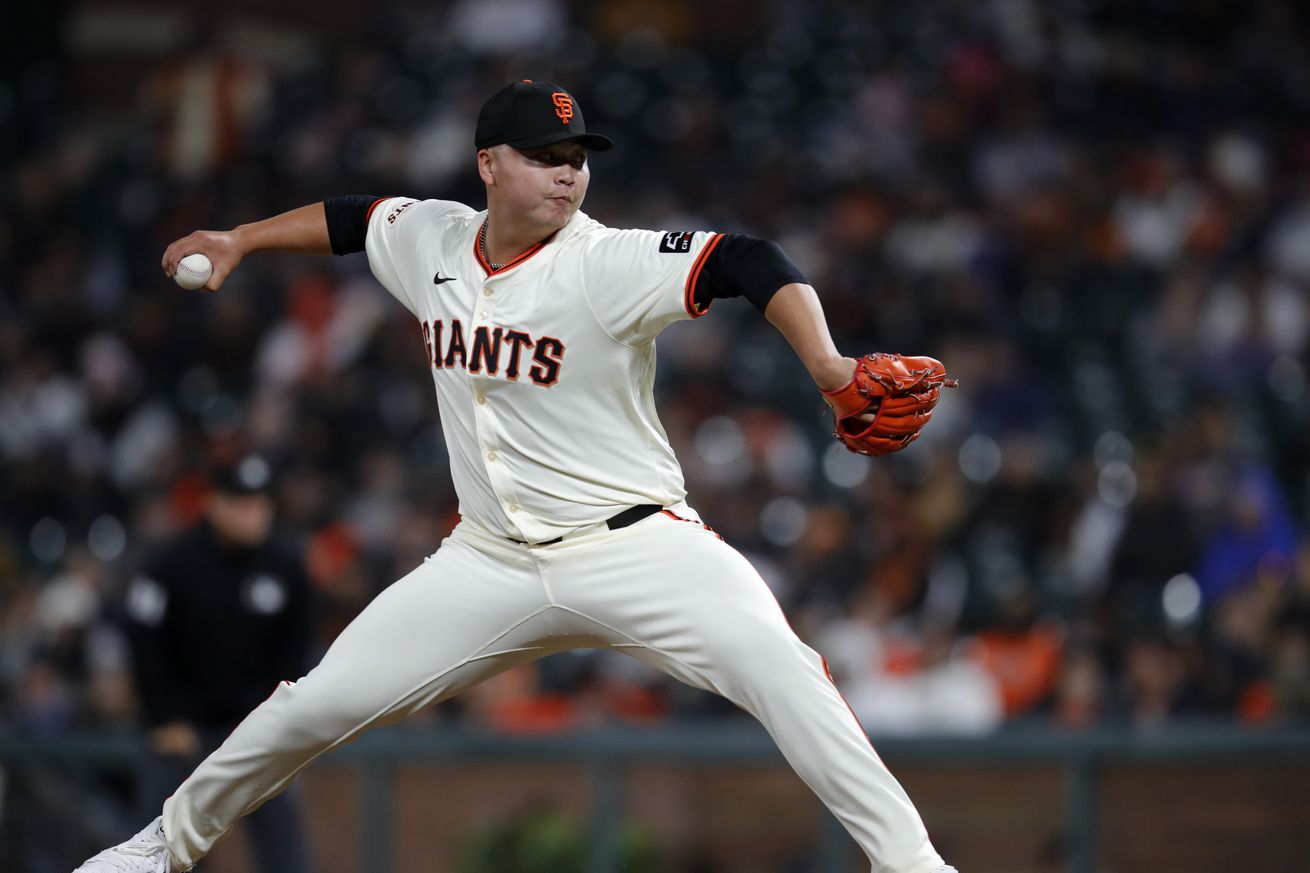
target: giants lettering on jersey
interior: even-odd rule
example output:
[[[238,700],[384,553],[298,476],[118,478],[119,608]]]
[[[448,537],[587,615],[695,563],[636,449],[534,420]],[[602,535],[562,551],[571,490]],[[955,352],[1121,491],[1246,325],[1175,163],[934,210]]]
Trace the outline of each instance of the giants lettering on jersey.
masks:
[[[558,338],[543,336],[535,339],[524,331],[499,327],[478,326],[466,342],[464,329],[459,319],[451,319],[449,327],[440,319],[422,322],[422,331],[430,365],[435,369],[462,368],[473,374],[500,375],[510,381],[518,381],[525,367],[528,378],[537,386],[550,387],[558,382],[565,346]],[[525,358],[524,352],[531,350],[531,358]]]
[[[407,209],[416,204],[417,201],[410,200],[402,203],[393,208],[386,217],[387,222],[394,225],[399,216]]]

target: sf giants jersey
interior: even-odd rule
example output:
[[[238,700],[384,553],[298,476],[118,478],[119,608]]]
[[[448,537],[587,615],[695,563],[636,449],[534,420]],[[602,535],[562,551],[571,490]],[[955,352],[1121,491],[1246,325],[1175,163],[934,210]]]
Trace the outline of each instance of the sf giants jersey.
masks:
[[[673,321],[704,314],[692,297],[701,266],[720,238],[719,234],[610,229],[579,212],[556,234],[493,272],[480,253],[477,234],[487,214],[450,201],[392,198],[373,204],[365,247],[374,276],[419,319],[462,515],[487,529],[513,539],[539,543],[601,521],[634,504],[674,505],[685,497],[683,475],[656,414],[652,396],[656,335]]]

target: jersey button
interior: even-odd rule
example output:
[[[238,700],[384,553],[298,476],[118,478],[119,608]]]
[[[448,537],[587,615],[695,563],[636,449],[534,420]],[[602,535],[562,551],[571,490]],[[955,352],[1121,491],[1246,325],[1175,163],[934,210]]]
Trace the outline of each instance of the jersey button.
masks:
[[[479,314],[479,318],[485,321],[488,317],[488,313],[485,311],[481,311]]]
[[[521,508],[516,504],[511,504],[508,508],[509,512],[513,513],[517,513]]]
[[[495,451],[491,451],[487,453],[487,460],[493,462],[497,460],[498,456]]]
[[[487,399],[485,394],[479,392],[475,397],[475,402],[479,405],[485,404]]]
[[[483,288],[483,296],[489,298],[493,296],[493,291],[489,288]]]

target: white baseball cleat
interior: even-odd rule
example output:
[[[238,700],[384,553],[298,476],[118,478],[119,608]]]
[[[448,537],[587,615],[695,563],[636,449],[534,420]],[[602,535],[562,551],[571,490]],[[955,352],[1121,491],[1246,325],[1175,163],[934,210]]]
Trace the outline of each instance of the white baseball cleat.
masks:
[[[79,866],[73,873],[177,873],[172,865],[170,853],[165,841],[161,816],[128,841],[99,853]]]

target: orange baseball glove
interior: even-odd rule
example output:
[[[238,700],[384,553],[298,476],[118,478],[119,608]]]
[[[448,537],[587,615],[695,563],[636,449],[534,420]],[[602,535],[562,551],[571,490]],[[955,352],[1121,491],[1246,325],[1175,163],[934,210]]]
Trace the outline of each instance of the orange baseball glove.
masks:
[[[834,415],[835,437],[851,451],[868,455],[881,456],[901,450],[916,439],[930,419],[942,387],[956,387],[958,381],[947,377],[944,365],[934,358],[886,353],[872,353],[858,358],[852,381],[840,389],[822,392]]]

